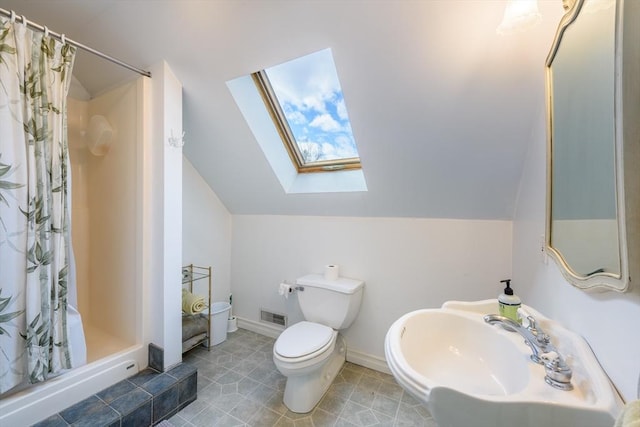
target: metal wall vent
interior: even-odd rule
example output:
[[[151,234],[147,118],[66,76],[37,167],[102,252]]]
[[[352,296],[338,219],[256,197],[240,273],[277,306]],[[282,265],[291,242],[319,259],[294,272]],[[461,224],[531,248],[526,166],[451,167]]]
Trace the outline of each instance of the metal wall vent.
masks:
[[[282,314],[272,312],[261,309],[261,321],[274,324],[281,326],[287,327],[287,316]]]

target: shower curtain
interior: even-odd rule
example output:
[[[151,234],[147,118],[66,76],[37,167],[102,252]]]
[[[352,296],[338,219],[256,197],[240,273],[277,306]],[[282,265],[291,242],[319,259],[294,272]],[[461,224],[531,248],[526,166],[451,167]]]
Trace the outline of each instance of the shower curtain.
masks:
[[[32,31],[11,19],[0,18],[0,394],[24,382],[40,382],[74,366],[68,338],[67,305],[75,289],[70,233],[70,171],[67,147],[66,101],[76,49],[41,33]]]

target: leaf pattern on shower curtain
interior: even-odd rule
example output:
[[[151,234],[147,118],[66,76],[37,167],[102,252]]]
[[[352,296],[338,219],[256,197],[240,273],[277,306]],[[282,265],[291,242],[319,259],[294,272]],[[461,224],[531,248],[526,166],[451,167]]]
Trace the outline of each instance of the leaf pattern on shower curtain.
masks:
[[[5,309],[9,306],[12,298],[11,297],[5,298],[1,297],[2,293],[2,289],[0,289],[0,335],[6,334],[10,336],[9,332],[2,327],[2,323],[7,323],[24,312],[24,310],[4,313]]]
[[[66,123],[66,100],[76,48],[29,30],[23,25],[0,17],[0,253],[0,390],[0,394],[25,381],[39,382],[71,366],[67,335],[67,288],[69,277],[70,247],[69,222],[70,212]]]

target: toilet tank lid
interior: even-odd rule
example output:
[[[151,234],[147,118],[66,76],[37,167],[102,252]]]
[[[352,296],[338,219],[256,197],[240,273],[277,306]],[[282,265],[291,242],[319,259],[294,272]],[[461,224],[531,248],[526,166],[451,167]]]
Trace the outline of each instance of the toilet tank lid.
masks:
[[[360,280],[340,277],[335,280],[326,280],[323,275],[317,274],[310,274],[297,279],[296,284],[306,286],[322,288],[327,289],[346,294],[352,294],[361,289],[364,285],[364,281]]]

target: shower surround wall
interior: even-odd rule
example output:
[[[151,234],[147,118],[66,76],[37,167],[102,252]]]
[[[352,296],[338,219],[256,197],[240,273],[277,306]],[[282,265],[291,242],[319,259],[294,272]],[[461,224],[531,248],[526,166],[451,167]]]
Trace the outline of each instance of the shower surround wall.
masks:
[[[78,294],[79,310],[83,318],[88,350],[88,363],[136,344],[136,311],[139,278],[136,271],[136,210],[139,188],[137,167],[138,125],[136,119],[139,106],[137,84],[133,82],[119,87],[89,101],[69,99],[68,113],[70,118],[69,128],[72,174],[72,234],[78,279]],[[87,149],[88,135],[86,128],[89,119],[96,114],[104,115],[114,130],[110,149],[105,156],[95,156]]]

